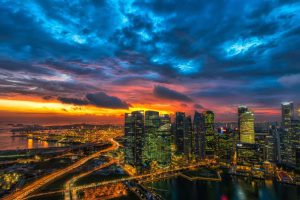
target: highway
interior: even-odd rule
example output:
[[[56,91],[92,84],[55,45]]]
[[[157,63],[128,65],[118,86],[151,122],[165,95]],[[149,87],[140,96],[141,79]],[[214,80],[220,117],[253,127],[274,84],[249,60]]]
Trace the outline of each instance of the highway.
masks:
[[[68,200],[73,199],[73,200],[77,199],[76,191],[74,190],[72,190],[72,188],[75,182],[82,177],[86,176],[98,170],[102,169],[111,165],[117,163],[118,160],[114,159],[110,159],[110,161],[105,163],[86,172],[80,174],[74,177],[68,181],[66,183],[65,198],[65,200]]]
[[[76,194],[77,191],[86,189],[105,185],[114,184],[127,181],[137,180],[144,183],[151,181],[159,180],[160,179],[172,177],[175,175],[179,175],[181,174],[177,172],[184,169],[188,169],[196,167],[203,165],[204,164],[196,164],[198,165],[194,165],[165,170],[161,170],[161,171],[149,174],[146,174],[133,176],[105,181],[97,182],[95,183],[78,186],[75,187],[70,187],[70,183],[73,186],[69,180],[67,183],[66,189],[36,194],[29,197],[36,197],[54,194],[57,193],[65,193],[65,198],[70,199],[71,199],[71,194]],[[109,165],[111,163],[107,163],[98,167],[101,168],[105,167],[105,165]],[[88,174],[83,173],[81,177],[82,177]],[[73,198],[76,199],[76,195],[72,195]],[[115,160],[110,161],[115,163]],[[68,196],[67,198],[66,196],[67,194]],[[89,171],[90,172],[85,172],[87,173],[91,172]]]
[[[141,182],[148,182],[147,178],[149,178],[153,180],[157,180],[160,175],[162,178],[166,178],[170,176],[172,176],[177,172],[185,169],[189,169],[197,167],[204,164],[197,164],[195,165],[188,166],[175,168],[174,169],[162,170],[154,173],[138,175],[129,177],[111,180],[107,181],[103,181],[90,184],[83,185],[81,186],[73,187],[73,191],[74,189],[76,191],[94,187],[121,182],[135,180],[141,180]]]
[[[38,179],[32,183],[29,184],[22,188],[23,189],[18,190],[11,194],[3,198],[3,200],[18,200],[23,199],[31,193],[35,191],[45,185],[51,182],[65,174],[81,166],[91,159],[98,157],[103,153],[111,151],[118,149],[119,145],[120,144],[112,139],[108,139],[112,144],[112,146],[88,156],[83,158],[71,165],[63,169],[61,169],[45,176]]]

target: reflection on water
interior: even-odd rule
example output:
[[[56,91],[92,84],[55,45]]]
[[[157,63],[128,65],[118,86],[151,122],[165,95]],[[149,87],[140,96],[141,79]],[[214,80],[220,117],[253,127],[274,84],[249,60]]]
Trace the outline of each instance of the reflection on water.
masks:
[[[27,147],[28,149],[32,149],[33,147],[33,139],[28,139],[27,142]]]
[[[40,140],[28,139],[24,137],[12,137],[13,135],[8,129],[6,130],[1,130],[0,133],[0,150],[7,150],[26,149],[42,148],[55,147],[61,147],[65,146],[65,145],[61,143],[42,141]]]
[[[48,148],[49,146],[48,142],[46,141],[42,141],[43,148]]]
[[[253,179],[245,177],[231,177],[226,175],[221,182],[197,181],[189,181],[181,177],[173,178],[166,180],[159,181],[148,185],[156,192],[161,195],[165,199],[175,200],[188,199],[192,200],[195,199],[209,199],[224,200],[228,199],[239,200],[249,200],[247,199],[256,200],[282,200],[280,199],[289,200],[293,200],[300,199],[300,186],[281,184],[270,180],[268,181]]]

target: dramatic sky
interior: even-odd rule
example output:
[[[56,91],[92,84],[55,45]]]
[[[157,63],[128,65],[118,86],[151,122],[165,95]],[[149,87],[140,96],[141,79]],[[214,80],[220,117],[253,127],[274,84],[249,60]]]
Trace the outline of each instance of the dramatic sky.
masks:
[[[255,113],[257,120],[269,120],[280,119],[280,102],[285,101],[294,101],[295,105],[299,103],[300,91],[300,1],[253,0],[249,1],[235,0],[202,1],[150,0],[145,1],[123,0],[106,1],[102,0],[62,1],[58,0],[20,1],[0,0],[0,120],[32,121],[38,122],[45,118],[56,123],[66,121],[75,122],[79,121],[104,123],[109,122],[120,122],[124,112],[140,109],[151,109],[169,113],[181,111],[191,114],[196,110],[210,109],[216,113],[217,120],[235,120],[237,106],[241,104],[249,106]]]

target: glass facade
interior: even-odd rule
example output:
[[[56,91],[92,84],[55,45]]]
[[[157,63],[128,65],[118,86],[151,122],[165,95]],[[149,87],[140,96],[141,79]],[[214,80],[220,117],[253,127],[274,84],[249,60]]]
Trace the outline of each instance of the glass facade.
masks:
[[[247,111],[239,115],[240,136],[240,142],[244,143],[248,143],[253,144],[255,143],[254,123],[254,115],[251,111]]]

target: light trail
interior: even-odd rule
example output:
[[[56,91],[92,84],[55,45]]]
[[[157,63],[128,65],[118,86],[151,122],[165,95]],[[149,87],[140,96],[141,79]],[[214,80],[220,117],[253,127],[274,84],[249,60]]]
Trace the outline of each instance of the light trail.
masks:
[[[76,191],[74,190],[72,190],[72,188],[74,184],[77,180],[94,172],[98,170],[102,169],[111,165],[117,163],[118,160],[114,159],[113,159],[108,162],[97,167],[96,167],[93,169],[78,175],[74,177],[68,181],[67,181],[66,185],[65,196],[65,200],[76,199],[77,199]]]
[[[45,185],[67,173],[75,169],[84,164],[88,161],[96,157],[98,157],[103,153],[110,151],[116,150],[119,146],[119,143],[113,140],[113,139],[109,139],[112,144],[112,146],[88,156],[83,158],[75,163],[65,168],[52,173],[40,178],[32,183],[13,193],[3,198],[3,200],[18,200],[23,199],[31,193],[35,191]]]

